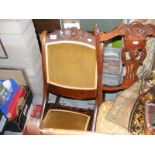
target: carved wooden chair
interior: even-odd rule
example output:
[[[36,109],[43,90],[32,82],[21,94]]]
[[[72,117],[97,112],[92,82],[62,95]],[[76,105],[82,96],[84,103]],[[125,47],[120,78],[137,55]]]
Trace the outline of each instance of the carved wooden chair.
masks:
[[[146,47],[145,49],[146,42],[146,38],[149,36],[155,36],[155,26],[151,24],[144,25],[140,22],[138,21],[135,21],[130,24],[131,25],[121,24],[112,31],[111,32],[103,33],[99,33],[98,34],[96,26],[94,29],[94,31],[96,35],[96,50],[103,54],[104,50],[104,42],[108,41],[109,40],[118,36],[122,36],[123,42],[124,45],[121,54],[121,58],[124,71],[125,69],[123,80],[121,84],[117,86],[111,86],[103,85],[102,87],[103,91],[111,91],[122,90],[127,88],[133,84],[137,79],[137,71],[140,66],[143,65],[143,62],[147,54]]]
[[[146,38],[149,36],[155,36],[155,25],[149,24],[144,25],[139,21],[135,21],[128,25],[127,25],[123,23],[110,32],[104,33],[98,31],[97,27],[94,27],[94,31],[96,38],[96,50],[103,55],[104,51],[104,43],[109,40],[118,36],[122,36],[122,41],[124,45],[121,54],[121,58],[124,72],[123,77],[123,79],[120,85],[112,86],[110,86],[102,84],[102,90],[104,93],[107,92],[113,92],[127,89],[128,88],[134,84],[138,79],[137,71],[140,66],[143,65],[143,62],[147,54],[146,47],[145,49],[146,43]],[[98,115],[97,127],[98,126],[104,126],[104,131],[106,131],[105,126],[106,126],[106,121],[108,122],[107,123],[113,123],[106,120],[107,114],[106,116],[105,113],[108,114],[112,109],[115,102],[110,102],[109,104],[105,104],[105,103],[100,107],[100,111]],[[117,129],[119,130],[117,131],[122,131],[122,133],[128,133],[127,128],[126,130],[122,129],[120,129],[117,124],[116,130]],[[105,125],[101,125],[99,118],[103,118],[103,116],[105,121],[103,121]],[[112,127],[115,123],[110,127],[113,128],[115,127]],[[102,63],[103,61],[103,56],[102,58]],[[118,105],[115,105],[115,109],[116,107]],[[104,66],[100,67],[103,68]],[[104,115],[103,112],[103,110],[104,111]],[[121,116],[124,117],[126,116]]]
[[[60,126],[64,129],[69,129],[73,130],[76,129],[80,129],[78,122],[82,122],[82,119],[78,121],[78,119],[82,118],[86,120],[90,118],[86,114],[82,114],[78,112],[73,112],[75,109],[73,107],[69,109],[61,110],[62,107],[59,105],[60,97],[65,97],[73,99],[95,99],[95,108],[93,112],[92,130],[94,130],[97,111],[98,106],[102,100],[102,95],[98,92],[102,89],[98,89],[101,76],[100,75],[101,71],[100,70],[100,61],[101,59],[99,53],[95,49],[95,39],[93,35],[84,31],[75,28],[70,29],[65,29],[54,31],[56,32],[48,33],[45,31],[41,34],[42,54],[43,67],[44,85],[44,97],[43,106],[42,110],[41,117],[42,122],[48,124],[46,123],[53,120],[46,119],[46,116],[48,113],[55,116],[52,117],[58,117],[58,119],[54,120],[53,124],[60,124],[51,126],[51,128],[59,128]],[[57,97],[55,105],[53,110],[48,110],[48,94],[50,93],[55,94]],[[69,121],[63,122],[63,117],[67,117],[65,118]],[[71,126],[71,122],[75,124]],[[70,114],[73,114],[71,119]],[[77,118],[77,124],[75,122]],[[46,115],[47,109],[48,111]],[[84,130],[86,130],[87,126]]]

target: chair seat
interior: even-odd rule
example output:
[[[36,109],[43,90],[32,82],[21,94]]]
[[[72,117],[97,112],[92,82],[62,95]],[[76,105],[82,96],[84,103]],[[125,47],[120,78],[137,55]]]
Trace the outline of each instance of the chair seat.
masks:
[[[62,129],[77,130],[81,130],[85,131],[87,130],[90,118],[90,116],[77,112],[75,112],[67,110],[54,109],[50,109],[47,113],[45,117],[42,122],[43,126],[43,128],[47,128]]]

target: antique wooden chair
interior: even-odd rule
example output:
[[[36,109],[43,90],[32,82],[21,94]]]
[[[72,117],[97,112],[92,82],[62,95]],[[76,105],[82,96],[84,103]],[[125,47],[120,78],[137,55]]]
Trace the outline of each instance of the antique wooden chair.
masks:
[[[110,86],[102,84],[102,90],[104,93],[107,92],[113,92],[123,90],[121,94],[117,97],[115,101],[107,101],[107,103],[104,103],[100,106],[98,115],[97,120],[96,131],[99,132],[103,132],[108,131],[108,133],[117,134],[131,134],[128,132],[128,128],[123,128],[124,126],[128,126],[124,124],[131,119],[128,117],[131,116],[132,110],[133,109],[128,107],[132,107],[133,103],[136,102],[136,92],[133,96],[128,94],[128,92],[132,93],[131,90],[136,90],[136,91],[141,89],[136,85],[140,82],[136,80],[138,80],[138,76],[137,72],[139,67],[142,65],[147,53],[145,46],[146,46],[146,38],[150,36],[155,36],[155,25],[149,24],[144,25],[139,21],[135,21],[128,25],[124,24],[120,24],[120,25],[110,32],[105,33],[99,32],[99,31],[95,25],[94,30],[94,31],[96,38],[96,48],[97,52],[104,53],[104,43],[109,40],[118,36],[122,36],[123,47],[121,53],[121,58],[124,72],[123,77],[123,79],[120,85],[112,86]],[[125,111],[126,109],[126,114],[122,116],[123,110]],[[122,120],[118,118],[122,118],[126,121],[120,121]],[[137,89],[137,90],[133,87],[137,86]],[[121,103],[125,101],[126,100],[124,99],[128,100],[124,103]],[[103,61],[103,56],[102,58],[102,63]],[[103,64],[101,68],[105,67],[103,66]],[[111,117],[110,119],[108,118]],[[112,120],[114,121],[109,121]],[[118,122],[120,123],[115,123]],[[121,124],[122,126],[119,125]]]
[[[121,84],[117,86],[111,86],[103,85],[102,88],[103,91],[112,91],[123,90],[131,86],[137,79],[138,78],[137,73],[138,68],[142,65],[143,65],[143,61],[145,58],[147,54],[146,47],[145,49],[146,42],[146,38],[149,36],[155,36],[155,26],[151,24],[149,24],[143,25],[140,21],[136,21],[134,22],[133,22],[129,25],[123,24],[125,23],[121,24],[120,25],[110,32],[105,33],[101,33],[97,31],[97,27],[94,27],[94,31],[96,38],[96,49],[98,52],[102,52],[103,55],[104,51],[104,44],[105,42],[118,36],[122,36],[122,41],[124,45],[121,53],[121,57],[124,73],[123,80]],[[103,58],[102,61],[103,63]]]
[[[100,69],[100,59],[101,61],[100,55],[98,50],[96,53],[95,46],[95,39],[92,34],[86,32],[75,28],[71,29],[66,29],[58,30],[49,34],[45,31],[41,34],[42,54],[43,67],[44,85],[44,98],[42,111],[41,116],[41,120],[46,123],[51,120],[46,118],[46,110],[48,106],[48,94],[51,93],[57,95],[57,97],[54,109],[50,114],[57,113],[57,117],[59,117],[55,123],[57,123],[60,119],[64,123],[62,118],[65,117],[69,120],[65,122],[69,126],[69,129],[78,129],[75,127],[78,123],[72,128],[71,123],[71,121],[75,123],[76,119],[71,119],[68,114],[67,118],[64,113],[70,114],[71,112],[74,116],[79,114],[71,111],[78,109],[70,108],[73,110],[61,110],[57,107],[62,108],[59,103],[60,97],[65,97],[75,99],[95,99],[95,108],[93,112],[92,130],[94,130],[97,111],[97,106],[101,103],[102,99],[102,93],[98,93],[101,89],[97,88],[102,85],[99,83],[101,82]],[[85,117],[82,113],[80,117]],[[64,125],[64,129],[68,128]],[[54,127],[59,129],[59,126]],[[78,115],[76,118],[79,119]],[[53,126],[50,127],[53,128]]]

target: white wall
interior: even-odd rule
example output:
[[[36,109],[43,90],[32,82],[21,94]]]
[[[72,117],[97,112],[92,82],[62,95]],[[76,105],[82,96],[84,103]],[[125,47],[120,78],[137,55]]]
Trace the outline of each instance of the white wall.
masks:
[[[23,19],[25,20],[17,19],[19,20],[11,19],[6,19],[8,20],[1,19],[0,22],[0,37],[4,45],[7,52],[9,58],[7,59],[0,59],[0,67],[11,68],[15,68],[24,69],[25,72],[27,76],[28,82],[32,90],[34,95],[38,95],[42,98],[43,90],[42,69],[42,65],[40,49],[39,48],[38,41],[36,37],[35,29],[34,27],[31,19]]]

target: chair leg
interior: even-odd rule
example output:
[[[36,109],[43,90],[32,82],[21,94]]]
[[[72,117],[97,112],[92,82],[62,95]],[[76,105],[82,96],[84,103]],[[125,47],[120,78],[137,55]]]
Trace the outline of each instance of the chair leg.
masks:
[[[58,107],[60,103],[60,98],[62,97],[58,96],[57,95],[55,102],[55,107],[57,108]]]
[[[95,104],[95,108],[93,116],[92,127],[91,131],[95,132],[96,122],[98,110],[98,106],[96,105]]]

